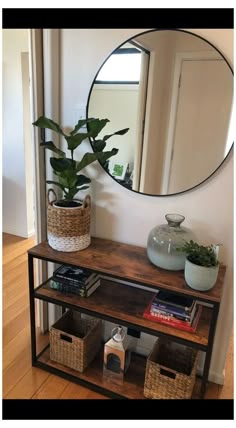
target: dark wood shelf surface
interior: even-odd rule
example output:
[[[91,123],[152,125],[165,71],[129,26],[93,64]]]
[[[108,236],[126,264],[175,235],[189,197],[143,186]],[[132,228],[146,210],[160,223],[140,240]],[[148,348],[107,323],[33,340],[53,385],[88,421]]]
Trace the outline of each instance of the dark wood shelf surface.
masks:
[[[146,358],[136,354],[132,354],[130,366],[124,376],[124,380],[120,384],[115,380],[113,378],[109,380],[103,376],[103,353],[101,350],[86,370],[82,373],[60,364],[50,359],[50,348],[48,347],[37,360],[43,363],[50,367],[55,368],[64,373],[74,376],[74,377],[90,383],[104,389],[104,393],[109,391],[129,399],[145,399],[143,392],[145,376]]]
[[[220,266],[218,278],[216,284],[211,290],[204,292],[199,292],[188,287],[184,279],[184,271],[168,271],[152,265],[147,256],[146,248],[117,242],[99,238],[92,238],[91,245],[84,250],[76,252],[67,253],[54,250],[45,242],[38,244],[27,252],[34,257],[62,264],[69,264],[82,267],[124,280],[133,282],[155,288],[163,288],[170,291],[188,295],[211,302],[220,302],[223,289],[223,283],[226,267],[223,265]]]
[[[106,319],[115,319],[122,324],[122,321],[136,326],[142,331],[149,330],[150,334],[158,335],[158,333],[166,334],[178,339],[187,341],[205,347],[208,343],[210,321],[212,312],[211,309],[204,307],[197,329],[195,333],[189,332],[175,328],[144,318],[143,313],[155,293],[123,284],[119,284],[113,281],[102,279],[101,285],[98,288],[90,297],[86,298],[74,295],[65,295],[54,289],[50,288],[50,281],[42,285],[35,290],[34,294],[36,298],[48,300],[60,305],[60,302],[67,306],[75,306],[83,312],[83,309],[95,316]]]

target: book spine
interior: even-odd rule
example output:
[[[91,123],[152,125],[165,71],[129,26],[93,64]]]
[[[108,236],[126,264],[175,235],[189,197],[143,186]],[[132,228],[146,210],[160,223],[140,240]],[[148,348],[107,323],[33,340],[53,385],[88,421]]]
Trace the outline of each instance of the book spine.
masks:
[[[167,310],[160,308],[151,306],[151,311],[152,311],[161,315],[165,315],[177,320],[180,320],[191,323],[191,319],[190,316],[186,316],[180,315],[175,313],[175,311]]]
[[[168,321],[163,319],[156,316],[153,316],[150,314],[145,313],[144,316],[146,318],[151,320],[156,321],[162,324],[168,325],[168,326],[176,328],[187,331],[192,332],[194,332],[193,328],[190,326],[184,326],[177,324],[174,322]]]
[[[91,286],[98,277],[96,279],[95,277],[90,280],[89,282],[85,282],[81,280],[82,281],[77,281],[75,282],[64,278],[58,277],[54,275],[52,277],[54,281],[62,283],[73,286],[82,288],[86,288],[85,289]]]
[[[151,315],[158,318],[158,319],[162,319],[173,323],[177,325],[187,326],[191,326],[191,323],[187,321],[180,320],[171,316],[167,314],[163,314],[161,313],[155,312],[151,310],[150,312],[150,316]]]
[[[66,294],[67,293],[75,294],[80,296],[82,297],[86,297],[87,291],[86,289],[78,287],[74,287],[74,286],[70,284],[66,284],[65,282],[60,282],[52,280],[51,279],[50,287],[59,291]]]
[[[59,273],[54,273],[53,276],[55,279],[60,279],[71,283],[72,284],[78,284],[82,283],[86,284],[89,283],[90,279],[91,278],[87,279],[89,278],[84,279],[80,278],[82,279],[77,278],[79,279],[70,278],[69,276],[63,275]]]
[[[99,286],[101,282],[99,278],[97,281],[93,282],[93,284],[88,288],[83,288],[71,285],[72,284],[67,284],[64,282],[59,282],[52,280],[51,279],[50,286],[51,288],[56,289],[61,292],[66,294],[69,293],[78,295],[82,297],[89,297]]]
[[[160,302],[153,301],[152,303],[153,309],[154,307],[160,310],[170,311],[171,312],[176,314],[177,315],[188,317],[190,318],[190,316],[191,312],[186,312],[186,311],[182,309],[171,305],[159,303]]]
[[[170,321],[160,318],[156,316],[153,316],[150,314],[145,313],[144,316],[144,317],[158,322],[175,328],[183,330],[190,332],[195,332],[196,328],[196,326],[182,325],[178,324],[175,322]]]
[[[157,298],[154,299],[156,300],[152,303],[164,306],[169,306],[176,309],[177,310],[179,309],[180,311],[189,313],[190,312],[192,311],[193,307],[193,305],[190,307],[179,305],[176,303],[167,302],[169,303],[165,302],[167,301],[160,300]]]
[[[170,302],[166,300],[161,300],[163,299],[158,298],[158,294],[154,297],[153,302],[153,303],[166,306],[175,307],[173,308],[178,309],[189,313],[190,312],[192,311],[195,301],[193,299],[191,306],[187,307],[179,304]]]
[[[193,308],[191,312],[187,312],[179,309],[180,308],[175,308],[168,305],[161,305],[154,303],[152,303],[151,307],[153,311],[158,312],[172,316],[178,319],[179,319],[190,322],[191,323],[194,317],[197,305],[196,300],[193,307]]]

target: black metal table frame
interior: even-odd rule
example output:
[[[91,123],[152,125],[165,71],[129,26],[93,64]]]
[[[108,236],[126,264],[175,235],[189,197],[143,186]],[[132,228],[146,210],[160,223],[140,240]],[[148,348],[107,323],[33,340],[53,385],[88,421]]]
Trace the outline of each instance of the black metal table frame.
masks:
[[[208,345],[202,345],[183,338],[179,338],[173,335],[169,335],[165,333],[153,331],[153,330],[146,327],[141,327],[135,324],[125,321],[121,318],[119,318],[108,316],[96,311],[88,310],[82,307],[44,296],[37,296],[37,291],[41,286],[42,284],[35,288],[34,287],[34,273],[33,258],[47,262],[58,263],[56,260],[39,256],[28,254],[28,269],[29,283],[30,305],[30,320],[32,366],[39,367],[49,372],[62,377],[70,381],[80,384],[93,390],[104,394],[111,398],[126,398],[110,390],[76,377],[61,370],[48,365],[38,360],[41,355],[49,346],[49,343],[37,356],[36,351],[36,336],[35,313],[35,298],[41,300],[61,306],[61,307],[79,311],[102,319],[129,327],[157,337],[164,336],[169,338],[174,342],[180,343],[202,351],[206,353],[203,370],[203,374],[201,378],[201,383],[200,398],[204,398],[206,390],[206,386],[208,379],[210,365],[216,327],[220,304],[219,302],[215,302],[202,298],[201,300],[211,304],[212,306],[212,313],[209,332],[208,341]],[[145,287],[148,287],[141,282],[134,281],[135,283]],[[185,295],[184,293],[176,292],[179,295]],[[114,279],[114,275],[109,275]],[[105,276],[109,276],[107,272]]]

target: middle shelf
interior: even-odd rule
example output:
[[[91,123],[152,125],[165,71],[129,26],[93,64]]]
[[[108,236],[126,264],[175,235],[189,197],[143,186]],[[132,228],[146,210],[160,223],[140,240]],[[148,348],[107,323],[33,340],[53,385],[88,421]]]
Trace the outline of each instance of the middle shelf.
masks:
[[[182,342],[183,340],[200,349],[205,350],[208,344],[209,329],[212,312],[211,308],[203,307],[201,317],[195,333],[185,331],[150,320],[143,317],[143,313],[149,303],[156,293],[131,286],[118,283],[112,280],[102,279],[101,284],[97,290],[88,298],[81,297],[76,295],[66,295],[50,287],[50,278],[47,282],[41,285],[34,290],[34,297],[43,300],[75,310],[90,314],[109,321],[122,324],[128,327],[132,327],[149,334],[157,336],[163,334],[169,336],[176,341]]]

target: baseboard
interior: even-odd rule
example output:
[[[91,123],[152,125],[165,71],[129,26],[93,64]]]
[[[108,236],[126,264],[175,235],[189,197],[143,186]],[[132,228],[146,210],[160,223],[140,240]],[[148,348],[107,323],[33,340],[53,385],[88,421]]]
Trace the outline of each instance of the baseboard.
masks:
[[[211,370],[209,372],[208,380],[211,382],[216,383],[214,384],[224,385],[225,379],[225,371],[224,369],[222,374],[218,373]],[[198,367],[198,365],[196,371],[197,375],[202,376],[203,372],[203,371],[202,367]]]
[[[35,234],[35,230],[33,229],[29,231],[28,230],[27,237],[29,238],[33,237]]]
[[[27,233],[23,233],[20,231],[13,228],[4,228],[3,233],[9,234],[11,235],[18,236],[24,238],[30,238],[34,236],[35,234],[35,230],[28,231]]]

